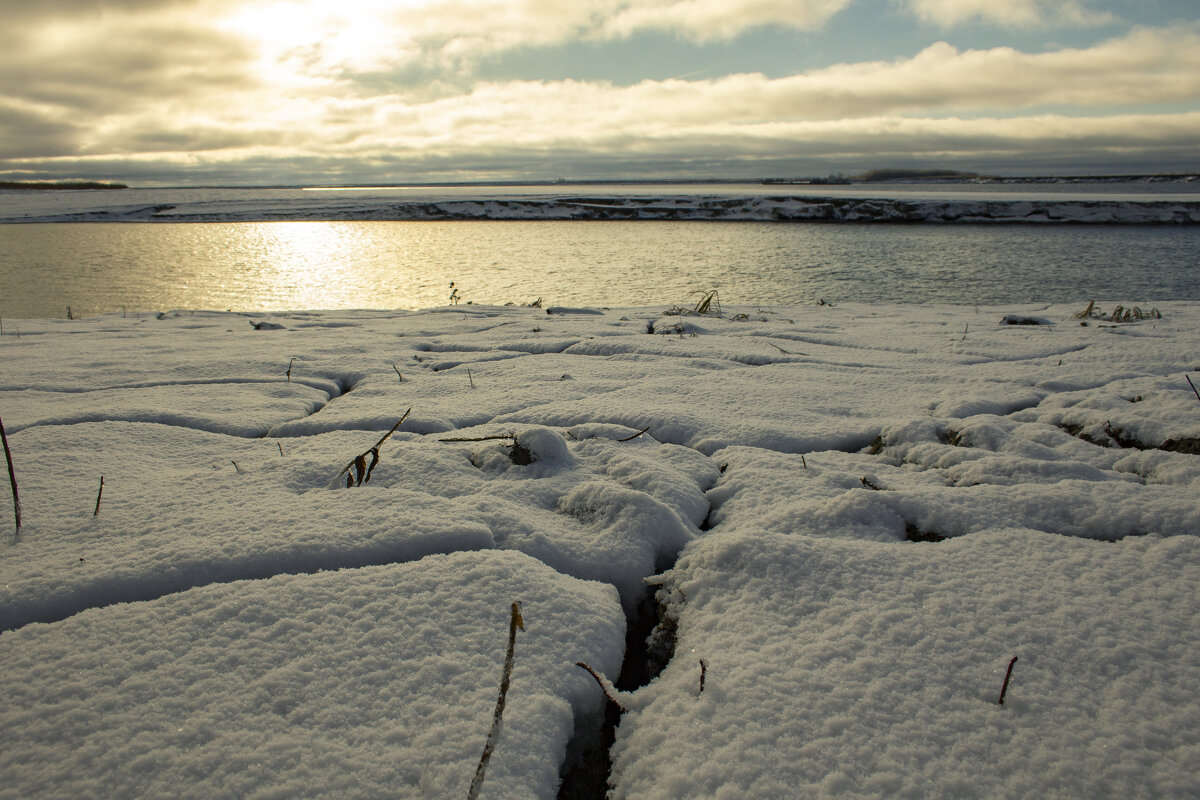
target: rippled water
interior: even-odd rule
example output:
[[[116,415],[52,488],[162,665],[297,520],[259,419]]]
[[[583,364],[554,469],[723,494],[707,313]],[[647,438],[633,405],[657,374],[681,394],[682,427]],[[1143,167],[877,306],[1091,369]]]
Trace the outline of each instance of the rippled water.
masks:
[[[83,314],[120,310],[206,309],[257,310],[427,307],[446,303],[450,281],[458,283],[464,300],[482,303],[529,302],[541,297],[546,304],[623,306],[686,303],[694,290],[717,288],[725,304],[751,304],[871,301],[985,304],[1046,301],[1083,302],[1094,297],[1141,303],[1166,300],[1200,300],[1200,230],[1193,228],[956,225],[925,226],[683,222],[523,222],[461,221],[454,222],[76,223],[0,226],[0,317],[64,316],[67,306]]]

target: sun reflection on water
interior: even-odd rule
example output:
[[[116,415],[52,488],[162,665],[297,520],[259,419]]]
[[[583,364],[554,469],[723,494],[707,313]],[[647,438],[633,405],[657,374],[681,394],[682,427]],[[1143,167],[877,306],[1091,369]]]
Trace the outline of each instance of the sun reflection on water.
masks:
[[[252,223],[71,223],[0,226],[0,316],[59,317],[68,305],[85,313],[203,309],[248,312],[336,309],[417,309],[447,305],[451,280],[459,287],[464,303],[527,303],[541,297],[547,305],[657,306],[693,302],[695,290],[719,288],[722,303],[808,303],[817,301],[963,302],[980,303],[1074,300],[1081,284],[1105,285],[1110,292],[1153,300],[1197,297],[1199,277],[1192,269],[1200,231],[1129,226],[1110,229],[1056,227],[1052,230],[991,226],[926,227],[782,225],[777,223],[463,221],[443,222],[294,222]]]
[[[354,231],[324,222],[290,222],[286,223],[248,223],[235,228],[241,240],[240,252],[254,261],[230,277],[235,280],[233,287],[226,284],[224,288],[239,289],[237,277],[251,277],[259,292],[270,298],[267,305],[294,308],[337,307],[360,292],[361,287],[355,286],[353,264],[355,259],[348,253],[355,245]]]

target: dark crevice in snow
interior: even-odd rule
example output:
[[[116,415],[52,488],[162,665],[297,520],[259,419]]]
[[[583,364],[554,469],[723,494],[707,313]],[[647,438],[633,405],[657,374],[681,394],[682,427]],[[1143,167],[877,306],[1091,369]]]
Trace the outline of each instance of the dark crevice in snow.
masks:
[[[1169,439],[1160,444],[1158,449],[1171,452],[1200,455],[1200,437],[1182,437],[1178,439]]]
[[[1108,448],[1112,447],[1110,442],[1098,439],[1087,433],[1082,425],[1077,425],[1063,422],[1058,427],[1070,435],[1097,446]]]
[[[907,522],[905,526],[905,539],[910,542],[938,542],[945,541],[948,537],[932,531],[926,531],[921,529],[913,523]]]
[[[627,615],[624,657],[620,673],[613,685],[621,692],[632,692],[647,685],[661,674],[674,657],[677,637],[677,615],[670,612],[668,603],[676,590],[662,584],[661,576],[673,567],[679,556],[678,552],[658,562],[655,577],[646,580],[647,587],[631,614]],[[613,702],[605,702],[603,711],[576,718],[574,735],[568,744],[566,757],[560,772],[561,781],[557,800],[602,800],[606,797],[611,769],[611,749],[615,741],[615,731],[620,722],[621,711]],[[713,508],[711,504],[700,529],[709,531]]]
[[[560,774],[560,783],[557,795],[558,800],[602,800],[606,797],[608,777],[611,769],[610,750],[615,740],[615,730],[621,713],[612,703],[606,702],[603,711],[576,718],[574,735],[568,743],[566,755]]]
[[[622,712],[612,702],[606,702],[602,712],[579,717],[575,720],[575,728],[560,775],[561,779],[557,800],[602,800],[606,797],[611,766],[610,753]],[[627,619],[625,656],[620,674],[614,684],[619,691],[631,692],[647,685],[663,671],[675,654],[675,622],[661,601],[662,590],[650,585],[633,612]]]
[[[672,569],[679,556],[678,552],[658,562],[655,577],[646,580],[647,587],[631,614],[627,615],[624,657],[620,673],[614,683],[616,689],[623,692],[632,692],[647,685],[661,674],[675,655],[677,618],[668,608],[667,604],[674,590],[662,585],[660,575]],[[607,796],[608,782],[611,771],[611,749],[615,741],[615,731],[620,722],[621,711],[613,702],[605,702],[603,711],[576,718],[573,738],[568,743],[566,757],[560,771],[561,782],[557,798],[561,800],[603,800]],[[713,509],[711,504],[700,529],[708,531]]]
[[[675,639],[674,619],[669,617],[660,598],[660,590],[653,586],[648,589],[639,602],[634,613],[627,621],[625,656],[620,674],[614,684],[620,691],[634,691],[648,684],[660,674],[674,655]]]
[[[313,410],[298,419],[308,419],[325,409],[334,401],[348,394],[356,388],[359,382],[350,377],[337,376],[330,379],[334,382],[335,388],[334,392],[329,393],[329,399],[323,403],[315,404]],[[270,430],[263,434],[261,438],[266,438],[276,436],[275,429],[280,426],[276,425]],[[290,420],[287,422],[294,422],[297,420]]]
[[[1144,443],[1121,429],[1106,423],[1104,427],[1104,438],[1092,435],[1081,425],[1062,422],[1058,427],[1072,436],[1100,447],[1111,448],[1114,444],[1120,448],[1142,450],[1154,450],[1193,455],[1200,455],[1200,437],[1181,437],[1167,439],[1157,445]]]

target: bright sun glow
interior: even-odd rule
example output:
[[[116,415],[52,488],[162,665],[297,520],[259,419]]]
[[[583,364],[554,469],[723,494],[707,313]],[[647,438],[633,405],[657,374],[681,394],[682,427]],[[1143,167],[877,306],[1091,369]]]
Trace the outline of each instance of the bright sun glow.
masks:
[[[393,58],[407,46],[413,34],[405,26],[405,18],[415,10],[433,4],[436,0],[357,0],[351,3],[326,0],[271,0],[240,5],[217,25],[255,44],[260,56],[260,78],[292,84],[303,77],[329,77],[345,70],[371,69]]]

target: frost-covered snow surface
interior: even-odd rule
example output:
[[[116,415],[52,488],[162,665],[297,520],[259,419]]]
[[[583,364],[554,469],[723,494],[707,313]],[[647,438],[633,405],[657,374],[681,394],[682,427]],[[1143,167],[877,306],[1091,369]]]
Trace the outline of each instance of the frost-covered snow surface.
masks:
[[[0,407],[18,478],[25,524],[0,543],[0,797],[465,797],[491,724],[506,648],[510,603],[523,603],[503,724],[481,798],[554,798],[578,737],[595,739],[606,699],[579,661],[615,681],[625,659],[626,627],[656,594],[660,619],[646,661],[669,658],[661,674],[640,688],[624,682],[608,787],[612,798],[975,797],[1195,797],[1200,791],[1200,401],[1187,376],[1200,370],[1200,303],[1166,304],[1130,323],[1075,317],[1078,306],[725,308],[722,316],[662,308],[591,309],[458,306],[415,312],[312,312],[270,315],[185,312],[23,322],[0,337]],[[1011,658],[1017,657],[1004,705],[997,702]]]

